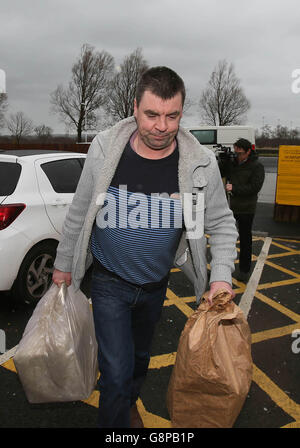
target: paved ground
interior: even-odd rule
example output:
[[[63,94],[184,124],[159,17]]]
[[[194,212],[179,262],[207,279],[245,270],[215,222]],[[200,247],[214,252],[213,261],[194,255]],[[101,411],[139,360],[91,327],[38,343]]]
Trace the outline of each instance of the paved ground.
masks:
[[[253,380],[243,408],[235,423],[234,428],[300,428],[300,389],[299,385],[300,365],[300,244],[298,226],[276,224],[272,219],[272,208],[263,203],[259,208],[254,227],[253,246],[253,274],[247,288],[245,284],[233,279],[236,295],[235,302],[244,307],[252,334]],[[174,364],[179,337],[187,319],[196,308],[191,285],[179,270],[174,269],[171,275],[168,292],[161,319],[155,335],[149,373],[138,404],[146,428],[170,428],[170,420],[166,406],[165,397],[172,368]],[[2,357],[0,368],[1,399],[0,410],[0,427],[5,428],[29,427],[72,428],[96,426],[99,393],[96,389],[86,402],[58,403],[33,405],[28,403],[15,370],[13,357],[4,362]]]

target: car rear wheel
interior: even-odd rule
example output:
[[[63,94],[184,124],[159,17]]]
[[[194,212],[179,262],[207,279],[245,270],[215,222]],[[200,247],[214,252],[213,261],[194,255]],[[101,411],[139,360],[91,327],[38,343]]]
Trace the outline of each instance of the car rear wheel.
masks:
[[[53,264],[55,259],[57,243],[53,242],[44,242],[32,248],[25,258],[22,264],[12,290],[14,297],[19,301],[33,304],[37,303],[50,287],[52,280],[52,275],[54,268]]]

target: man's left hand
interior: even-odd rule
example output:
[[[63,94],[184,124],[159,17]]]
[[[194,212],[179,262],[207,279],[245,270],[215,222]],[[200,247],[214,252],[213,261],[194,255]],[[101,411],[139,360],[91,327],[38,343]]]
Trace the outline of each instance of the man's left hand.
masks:
[[[227,290],[231,295],[231,299],[233,299],[235,297],[235,293],[234,293],[230,284],[226,282],[218,281],[214,282],[213,281],[210,285],[210,289],[209,294],[207,298],[209,305],[212,305],[213,302],[212,301],[213,297],[219,289]]]

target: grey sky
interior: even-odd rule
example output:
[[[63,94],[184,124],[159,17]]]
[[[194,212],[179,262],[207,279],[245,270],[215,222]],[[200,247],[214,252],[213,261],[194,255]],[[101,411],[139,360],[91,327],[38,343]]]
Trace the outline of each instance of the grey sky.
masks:
[[[300,95],[292,92],[292,71],[300,67],[300,30],[300,6],[298,0],[252,0],[247,2],[238,0],[185,0],[180,2],[175,0],[85,0],[12,0],[0,3],[0,69],[5,70],[9,107],[8,114],[21,110],[33,120],[36,125],[43,123],[50,126],[58,133],[65,130],[58,117],[50,113],[49,94],[60,84],[67,84],[70,78],[71,68],[79,54],[82,44],[89,43],[99,50],[107,50],[114,58],[117,66],[123,58],[139,46],[143,49],[143,54],[149,65],[168,65],[184,78],[190,99],[197,103],[213,69],[219,60],[224,58],[233,63],[246,95],[251,102],[247,123],[259,128],[263,122],[275,126],[279,123],[287,126],[300,127]],[[184,125],[193,125],[202,123],[196,105],[183,120]]]

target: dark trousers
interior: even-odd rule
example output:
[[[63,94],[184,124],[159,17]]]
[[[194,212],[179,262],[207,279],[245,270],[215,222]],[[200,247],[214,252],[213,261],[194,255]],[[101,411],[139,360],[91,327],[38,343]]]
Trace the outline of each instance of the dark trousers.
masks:
[[[140,287],[128,283],[120,279],[94,269],[92,278],[91,293],[96,336],[98,344],[98,355],[100,378],[98,383],[100,391],[99,408],[99,426],[103,428],[115,428],[130,427],[130,408],[136,401],[147,372],[150,359],[150,349],[156,323],[158,322],[166,295],[167,282],[162,286],[152,291],[146,291]]]
[[[239,265],[240,271],[247,273],[249,272],[251,267],[252,247],[252,226],[254,214],[234,214],[237,223],[239,235],[240,242]]]

